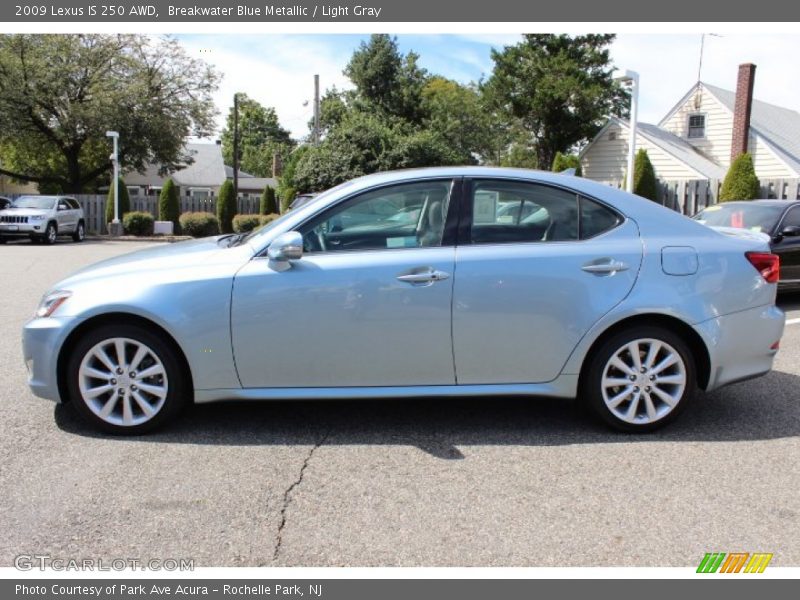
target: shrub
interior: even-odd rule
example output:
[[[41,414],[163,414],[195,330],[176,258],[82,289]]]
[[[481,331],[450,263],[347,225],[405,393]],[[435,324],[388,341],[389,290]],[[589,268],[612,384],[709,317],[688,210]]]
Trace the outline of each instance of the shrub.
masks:
[[[280,211],[282,214],[288,212],[291,203],[297,195],[296,190],[292,187],[285,187],[280,197]]]
[[[127,188],[122,178],[118,178],[119,196],[118,200],[119,204],[119,208],[118,215],[121,222],[123,220],[125,213],[130,212],[130,200]],[[113,185],[111,185],[108,192],[105,215],[106,223],[111,223],[114,218],[114,196]]]
[[[731,165],[727,173],[722,186],[719,199],[721,202],[735,200],[751,200],[757,198],[760,194],[760,186],[759,181],[755,173],[752,157],[749,153],[743,153],[736,158]]]
[[[232,221],[237,209],[237,200],[235,196],[233,184],[230,180],[226,180],[220,188],[217,200],[217,216],[221,233],[233,233]]]
[[[273,214],[278,212],[275,189],[270,186],[266,186],[261,194],[259,214],[264,215]]]
[[[261,227],[280,216],[274,213],[273,214],[261,215],[245,215],[247,214],[236,215],[233,219],[233,229],[235,233],[243,233],[252,231]]]
[[[182,214],[179,219],[181,230],[185,235],[189,235],[196,238],[217,235],[220,233],[219,222],[217,218],[214,214],[207,212],[188,212]]]
[[[639,149],[636,155],[634,165],[633,193],[640,196],[656,202],[658,193],[657,182],[655,172],[653,166],[645,149]]]
[[[180,231],[180,224],[179,219],[180,215],[179,192],[172,180],[168,179],[164,184],[159,196],[159,221],[171,221],[173,224],[173,232],[177,235]]]
[[[582,173],[580,161],[578,156],[573,154],[562,154],[561,152],[557,152],[552,165],[551,172],[559,173],[567,169],[574,168],[576,176],[581,176]]]
[[[150,213],[146,212],[133,211],[126,213],[122,220],[124,232],[129,235],[140,236],[149,236],[153,234],[154,218]]]

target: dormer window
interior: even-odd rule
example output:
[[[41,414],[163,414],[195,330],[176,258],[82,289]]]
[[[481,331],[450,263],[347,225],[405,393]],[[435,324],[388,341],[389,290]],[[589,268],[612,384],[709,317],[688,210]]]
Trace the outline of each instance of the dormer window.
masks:
[[[688,122],[688,138],[705,138],[705,115],[690,115]]]

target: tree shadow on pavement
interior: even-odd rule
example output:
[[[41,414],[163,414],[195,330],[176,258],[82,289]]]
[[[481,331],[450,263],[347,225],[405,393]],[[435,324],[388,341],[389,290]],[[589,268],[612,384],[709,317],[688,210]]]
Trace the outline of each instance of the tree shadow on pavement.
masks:
[[[157,432],[143,436],[119,438],[96,432],[68,406],[56,405],[54,417],[59,428],[76,435],[153,443],[227,445],[314,445],[324,440],[324,445],[412,445],[435,457],[448,460],[464,459],[458,446],[495,445],[541,446],[646,442],[718,442],[767,440],[800,436],[800,377],[774,370],[764,377],[724,388],[708,394],[700,393],[679,419],[665,428],[650,434],[635,435],[616,433],[597,421],[577,403],[559,399],[520,397],[438,398],[396,400],[232,402],[191,406],[174,422]]]

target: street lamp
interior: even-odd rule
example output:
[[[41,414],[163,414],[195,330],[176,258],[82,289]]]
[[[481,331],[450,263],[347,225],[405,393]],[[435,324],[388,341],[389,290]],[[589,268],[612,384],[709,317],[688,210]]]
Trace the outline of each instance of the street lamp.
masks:
[[[631,87],[630,132],[627,162],[626,187],[628,192],[633,193],[634,164],[637,124],[638,101],[639,81],[639,75],[636,71],[626,70],[614,77],[614,80],[623,83],[630,83]]]
[[[119,204],[118,200],[119,192],[119,172],[118,147],[119,133],[115,131],[107,131],[105,136],[113,138],[113,151],[110,157],[113,165],[113,181],[114,215],[113,224],[119,224]]]

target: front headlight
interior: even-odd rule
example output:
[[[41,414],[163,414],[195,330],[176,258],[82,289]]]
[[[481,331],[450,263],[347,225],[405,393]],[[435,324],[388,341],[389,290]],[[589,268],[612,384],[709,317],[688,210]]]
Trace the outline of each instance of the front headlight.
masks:
[[[42,318],[51,316],[56,309],[66,300],[72,295],[72,292],[65,290],[56,290],[44,296],[35,314],[36,317]]]
[[[45,215],[33,215],[28,217],[29,221],[40,221],[45,219]]]

